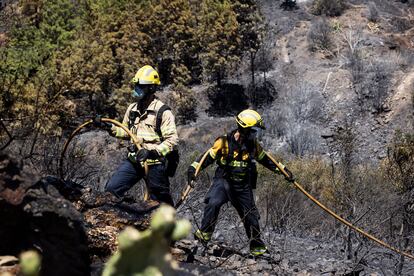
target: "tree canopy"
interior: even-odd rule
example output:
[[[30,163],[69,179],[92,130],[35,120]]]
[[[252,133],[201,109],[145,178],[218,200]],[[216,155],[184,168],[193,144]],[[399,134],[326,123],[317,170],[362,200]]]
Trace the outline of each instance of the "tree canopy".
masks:
[[[4,117],[15,120],[15,124],[28,124],[37,131],[46,133],[52,130],[58,134],[75,112],[78,117],[93,112],[109,113],[114,116],[124,112],[131,89],[129,82],[138,68],[146,64],[150,64],[157,68],[161,75],[162,84],[181,87],[204,81],[211,81],[219,85],[233,69],[244,53],[258,48],[260,37],[255,31],[260,23],[260,17],[254,1],[238,0],[203,0],[199,1],[177,0],[93,0],[26,0],[20,2],[14,12],[12,26],[6,32],[7,39],[0,46],[0,87],[1,91],[0,106]]]

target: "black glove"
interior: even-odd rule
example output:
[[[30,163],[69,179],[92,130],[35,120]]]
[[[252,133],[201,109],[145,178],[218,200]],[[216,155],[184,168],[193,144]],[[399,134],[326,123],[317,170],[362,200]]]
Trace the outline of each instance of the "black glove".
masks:
[[[102,116],[100,115],[96,115],[93,119],[93,125],[98,128],[101,128],[105,130],[111,130],[112,126],[112,124],[107,122],[103,122],[102,120]]]
[[[195,181],[196,179],[195,175],[196,171],[196,169],[192,166],[191,165],[188,169],[188,173],[187,171],[188,177],[188,185],[192,187],[193,187],[192,181]]]
[[[136,145],[134,144],[129,144],[131,145],[127,146],[127,150],[132,153],[134,153],[138,151],[138,149]]]
[[[292,182],[292,184],[295,180],[294,176],[293,176],[292,172],[290,172],[285,166],[284,170],[287,174],[287,176],[285,176],[285,180],[289,181],[287,182]]]
[[[136,161],[139,162],[143,162],[147,160],[148,159],[157,159],[159,156],[158,152],[155,150],[151,150],[143,149],[143,148],[139,150],[136,155]]]

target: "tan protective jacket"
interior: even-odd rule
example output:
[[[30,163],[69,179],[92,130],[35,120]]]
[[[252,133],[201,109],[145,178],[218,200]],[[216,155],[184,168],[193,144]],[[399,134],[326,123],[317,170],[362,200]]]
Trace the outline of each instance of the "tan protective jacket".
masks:
[[[135,102],[128,107],[123,119],[122,124],[128,127],[132,111],[132,115],[135,111],[137,115],[135,120],[130,127],[131,132],[137,136],[139,142],[143,148],[150,150],[156,150],[160,155],[165,156],[177,146],[178,142],[178,137],[175,122],[175,118],[170,110],[165,110],[162,115],[161,132],[163,139],[161,140],[156,131],[156,119],[159,109],[164,105],[159,99],[154,99],[143,114],[140,113]],[[129,139],[129,135],[121,128],[114,125],[111,130],[113,135],[118,138],[125,139]],[[147,164],[159,163],[159,160],[152,160],[148,159]],[[130,153],[128,157],[132,160],[135,160],[134,155]]]

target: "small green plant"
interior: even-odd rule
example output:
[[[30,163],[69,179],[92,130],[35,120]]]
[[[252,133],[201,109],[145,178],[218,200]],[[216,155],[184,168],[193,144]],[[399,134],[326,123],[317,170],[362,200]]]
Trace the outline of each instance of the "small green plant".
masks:
[[[31,251],[27,251],[22,253],[20,256],[20,263],[21,271],[24,276],[36,276],[40,275],[41,259],[41,257],[36,251],[32,250]]]
[[[176,221],[176,213],[175,209],[167,205],[162,205],[155,213],[151,221],[151,229],[141,232],[131,227],[126,228],[123,232],[121,232],[118,239],[119,243],[118,251],[109,259],[104,269],[103,276],[138,275],[174,275],[178,266],[173,260],[169,250],[169,245],[171,241],[181,239],[188,235],[191,229],[191,224],[186,220],[180,220]]]
[[[337,20],[333,20],[332,25],[331,24],[332,30],[336,33],[340,33],[342,31],[343,27],[342,23],[341,22]]]

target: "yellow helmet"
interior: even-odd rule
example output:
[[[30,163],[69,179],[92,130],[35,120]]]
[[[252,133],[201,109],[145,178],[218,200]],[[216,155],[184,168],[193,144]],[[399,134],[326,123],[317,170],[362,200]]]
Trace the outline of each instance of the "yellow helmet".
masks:
[[[255,127],[259,127],[260,128],[265,129],[262,118],[261,118],[260,114],[253,110],[249,109],[248,109],[241,112],[236,116],[236,120],[239,126],[243,128]]]
[[[151,66],[149,65],[145,65],[138,70],[134,77],[131,81],[132,84],[142,84],[146,85],[147,84],[160,85],[160,80],[158,72]]]

